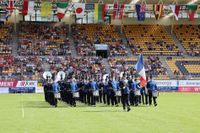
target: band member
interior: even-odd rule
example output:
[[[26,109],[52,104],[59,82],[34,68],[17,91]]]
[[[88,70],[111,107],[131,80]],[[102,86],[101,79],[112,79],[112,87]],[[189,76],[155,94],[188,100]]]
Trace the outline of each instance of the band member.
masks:
[[[60,84],[59,86],[58,82],[54,82],[52,85],[53,88],[54,98],[53,104],[56,108],[57,106],[57,98],[54,96],[60,93]]]
[[[48,83],[46,82],[43,83],[44,89],[44,97],[46,102],[48,102]]]
[[[148,81],[147,86],[149,97],[149,105],[152,105],[152,99],[153,97],[154,106],[157,106],[157,102],[156,102],[158,91],[158,89],[156,83],[152,78],[152,76],[150,76],[150,81]]]
[[[114,78],[113,79],[111,82],[111,102],[113,107],[114,105],[118,106],[118,103],[116,97],[116,91],[120,90],[119,89],[119,85],[118,81]]]
[[[80,102],[84,103],[84,81],[82,81],[82,78],[77,84],[77,85],[79,89],[80,99],[79,98]]]
[[[137,84],[136,79],[132,79],[132,82],[130,90],[130,104],[132,105],[136,105],[136,98],[135,93]]]
[[[66,102],[66,98],[65,89],[65,85],[63,81],[61,80],[62,81],[58,81],[58,83],[60,86],[60,96],[62,101]]]
[[[89,83],[85,78],[84,80],[83,84],[84,82],[83,89],[83,103],[87,104],[87,92],[89,89]]]
[[[144,90],[144,96],[143,99],[145,96],[145,104],[148,105],[149,98],[148,93],[147,84],[146,87],[141,88]],[[146,77],[147,83],[148,81],[148,77]]]
[[[98,102],[102,103],[103,99],[103,87],[104,89],[103,79],[101,79],[98,84],[99,88],[99,95]]]
[[[104,104],[108,103],[108,99],[107,101],[108,95],[108,90],[109,86],[108,82],[108,78],[107,76],[104,82],[103,93],[103,100]]]
[[[123,79],[123,82],[120,82],[120,85],[122,88],[121,92],[122,90],[122,98],[123,110],[125,111],[127,107],[127,112],[129,112],[131,110],[129,102],[129,94],[130,92],[128,83],[124,80],[126,79]]]
[[[70,84],[70,88],[71,92],[70,97],[70,105],[76,107],[76,99],[74,99],[80,97],[77,95],[76,97],[75,93],[78,94],[80,94],[78,92],[78,88],[77,83],[75,79],[76,78],[73,78]]]
[[[64,83],[64,85],[65,89],[64,89],[66,96],[65,95],[66,100],[65,98],[66,103],[70,104],[71,91],[71,87],[69,79]]]
[[[140,84],[138,80],[139,79],[136,79],[136,83],[135,96],[135,106],[138,106],[139,104],[139,98],[141,97],[140,88],[141,90],[140,85]]]
[[[100,95],[98,94],[94,94],[98,92],[99,94],[98,90],[99,92],[99,89],[96,81],[93,79],[90,83],[90,90],[91,94],[90,92],[91,100],[90,98],[91,102],[91,105],[96,106],[96,96]]]

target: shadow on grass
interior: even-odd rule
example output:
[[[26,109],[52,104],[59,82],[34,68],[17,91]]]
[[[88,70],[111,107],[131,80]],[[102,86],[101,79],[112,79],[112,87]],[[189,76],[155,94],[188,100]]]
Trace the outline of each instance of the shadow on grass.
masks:
[[[94,112],[92,113],[101,112],[127,112],[122,109],[120,110],[121,109],[117,110],[93,110],[81,111],[87,113],[91,113]]]
[[[52,108],[52,106],[46,102],[44,101],[23,101],[23,104],[24,108]],[[76,107],[70,107],[72,108],[82,108],[86,107],[97,108],[101,107],[100,108],[106,107],[104,108],[116,107],[114,106],[111,106],[103,104],[97,104],[97,106],[95,107],[89,106],[89,105],[77,102],[77,106]],[[71,106],[66,103],[61,101],[58,101],[58,105],[57,108],[71,108],[69,107]],[[90,110],[92,111],[84,111],[87,112],[120,112],[122,111],[116,110],[100,110],[94,111]],[[135,108],[148,107],[150,107],[145,105],[141,105],[136,107],[132,106],[130,107],[134,109]],[[119,107],[117,107],[115,108],[122,108],[121,104]]]

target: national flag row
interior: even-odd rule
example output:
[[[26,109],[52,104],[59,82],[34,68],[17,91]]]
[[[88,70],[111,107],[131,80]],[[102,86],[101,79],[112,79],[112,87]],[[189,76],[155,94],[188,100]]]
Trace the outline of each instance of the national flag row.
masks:
[[[178,20],[179,10],[184,10],[188,12],[189,19],[192,21],[194,20],[194,16],[197,10],[198,11],[200,12],[200,4],[198,5],[169,5],[157,4],[153,5],[137,4],[134,5],[130,4],[114,4],[94,3],[88,3],[90,4],[82,3],[74,3],[58,2],[57,4],[56,2],[57,8],[57,17],[60,19],[64,18],[65,14],[68,9],[74,9],[77,17],[80,18],[84,16],[86,10],[90,10],[94,11],[94,16],[95,20],[99,21],[103,21],[105,15],[108,10],[113,10],[113,19],[122,19],[124,12],[131,11],[132,13],[135,9],[139,21],[144,21],[145,19],[145,12],[150,11],[148,10],[153,10],[156,20],[160,19],[163,15],[163,9],[167,9],[171,10],[176,19],[177,20]],[[33,1],[27,0],[23,0],[22,9],[22,15],[24,16],[28,14],[31,15],[35,12],[34,6],[35,8],[35,2]],[[41,16],[51,16],[53,8],[52,7],[52,3],[43,1],[41,3]],[[9,3],[7,9],[8,10],[12,13],[12,12],[14,8],[13,4],[13,0],[9,0]]]
[[[194,17],[197,10],[198,11],[200,12],[200,5],[169,5],[169,8],[173,14],[176,20],[178,20],[179,11],[182,10],[184,10],[188,12],[188,16],[190,21],[194,21]],[[145,4],[136,4],[136,10],[137,16],[139,21],[143,21],[145,20],[145,16],[146,6]],[[153,6],[153,11],[155,15],[155,17],[157,20],[161,18],[163,15],[163,10],[168,7],[162,4],[156,4],[154,5]]]

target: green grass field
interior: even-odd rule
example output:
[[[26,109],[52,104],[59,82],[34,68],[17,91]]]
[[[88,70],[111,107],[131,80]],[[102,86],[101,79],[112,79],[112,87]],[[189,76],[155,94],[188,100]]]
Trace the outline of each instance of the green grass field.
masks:
[[[124,112],[121,107],[108,107],[103,105],[99,105],[96,107],[89,107],[79,103],[78,107],[70,107],[63,102],[59,102],[58,108],[52,108],[45,102],[42,94],[0,94],[0,133],[200,133],[200,93],[161,93],[158,99],[158,107],[148,106],[132,107],[132,110],[129,112]]]

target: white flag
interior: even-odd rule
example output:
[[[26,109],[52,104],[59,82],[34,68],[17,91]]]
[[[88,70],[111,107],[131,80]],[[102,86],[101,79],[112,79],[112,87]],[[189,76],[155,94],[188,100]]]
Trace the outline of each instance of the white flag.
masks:
[[[85,13],[84,14],[85,8],[85,3],[74,3],[74,6],[77,19],[78,18],[83,18]]]
[[[180,6],[172,5],[170,5],[170,9],[171,9],[174,16],[175,16],[176,20],[178,20],[178,17]]]
[[[30,15],[34,14],[35,10],[34,9],[35,2],[33,1],[29,1],[28,6],[28,14]]]

